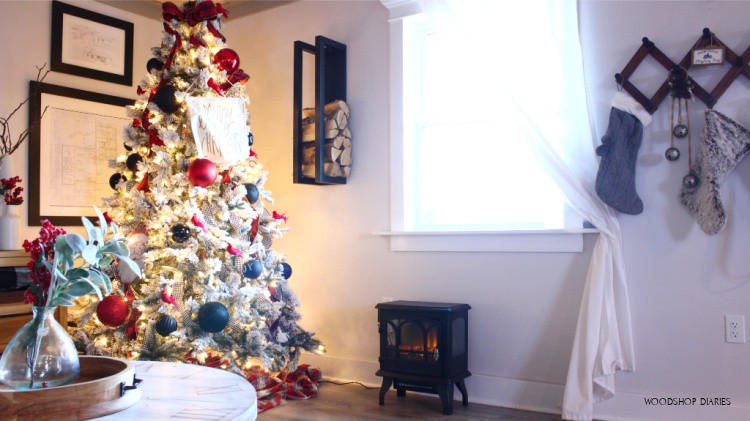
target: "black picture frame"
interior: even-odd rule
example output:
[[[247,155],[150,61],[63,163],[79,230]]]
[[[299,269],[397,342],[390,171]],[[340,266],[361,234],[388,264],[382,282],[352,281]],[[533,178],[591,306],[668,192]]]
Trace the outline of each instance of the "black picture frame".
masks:
[[[54,0],[52,4],[51,59],[51,70],[58,72],[130,86],[133,80],[133,39],[134,27],[132,23],[94,12]],[[64,42],[75,38],[76,42]]]
[[[53,140],[47,139],[48,135],[42,133],[43,118],[48,118],[50,109],[41,107],[47,102],[42,100],[45,95],[88,102],[88,107],[96,112],[89,113],[93,118],[97,118],[102,104],[106,104],[121,107],[135,104],[135,100],[131,99],[38,82],[30,80],[29,87],[29,125],[31,129],[29,138],[28,192],[28,226],[41,226],[41,220],[46,219],[56,226],[82,226],[81,216],[90,217],[94,215],[93,205],[100,206],[100,203],[93,203],[87,208],[86,213],[75,216],[66,215],[46,210],[42,213],[42,205],[41,198],[42,194],[60,194],[49,189],[50,176],[43,177],[42,165],[51,166],[50,162],[42,162],[42,148],[49,148]],[[116,144],[121,146],[122,125],[116,128]],[[89,188],[85,183],[75,185],[75,190],[83,190]],[[91,162],[71,162],[73,166],[91,165]],[[126,114],[123,109],[121,119],[126,120]],[[108,184],[108,176],[104,176],[104,182]],[[111,156],[107,159],[115,159],[117,156]],[[84,114],[87,112],[75,111]]]

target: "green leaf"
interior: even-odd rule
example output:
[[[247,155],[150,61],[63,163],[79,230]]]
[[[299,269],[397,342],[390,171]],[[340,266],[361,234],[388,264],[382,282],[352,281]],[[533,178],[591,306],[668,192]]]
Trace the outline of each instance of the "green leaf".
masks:
[[[112,286],[110,278],[105,274],[96,269],[92,269],[89,273],[89,277],[92,281],[101,286],[108,295],[111,291]]]
[[[88,244],[81,253],[81,257],[87,262],[92,265],[96,265],[98,262],[98,247],[92,244]]]
[[[71,283],[67,288],[63,291],[70,296],[76,298],[85,295],[98,289],[94,284],[87,279],[81,279]]]
[[[88,237],[91,238],[91,232],[95,230],[95,228],[91,222],[86,217],[82,217],[81,219],[86,233],[90,236]]]
[[[107,267],[112,264],[113,260],[113,258],[109,255],[104,255],[99,261],[99,266],[102,267]]]
[[[94,205],[94,209],[97,215],[99,220],[100,230],[102,236],[106,235],[108,225],[107,224],[106,220],[103,215],[101,211],[95,206]]]
[[[65,235],[65,238],[68,245],[74,253],[79,253],[83,250],[86,245],[86,240],[80,235],[73,233]]]
[[[88,278],[89,276],[89,271],[85,269],[81,268],[75,268],[67,271],[66,274],[69,280],[74,280],[84,278]]]
[[[125,263],[139,278],[141,275],[141,270],[137,263],[136,263],[128,257],[120,255],[115,254],[115,255],[119,260],[120,263]]]
[[[110,228],[111,226],[113,236],[116,236],[118,232],[118,228],[116,224],[113,221],[110,225]]]
[[[103,243],[103,236],[100,230],[93,228],[89,233],[89,244],[91,244],[95,242],[100,245]]]
[[[61,285],[68,282],[69,280],[65,272],[61,271],[59,267],[54,267],[54,272],[57,278],[58,285]]]
[[[110,278],[107,274],[103,273],[101,273],[102,279],[102,285],[104,289],[104,291],[108,294],[110,294],[112,290],[112,283]]]
[[[129,250],[126,244],[122,241],[118,240],[114,240],[107,243],[102,250],[104,252],[110,252],[119,255],[129,256]]]
[[[64,237],[65,236],[59,236],[55,244],[54,251],[55,255],[55,259],[58,264],[63,266],[67,268],[73,266],[74,261],[74,257]]]
[[[59,296],[57,297],[51,301],[51,306],[74,306],[73,302],[69,300]]]

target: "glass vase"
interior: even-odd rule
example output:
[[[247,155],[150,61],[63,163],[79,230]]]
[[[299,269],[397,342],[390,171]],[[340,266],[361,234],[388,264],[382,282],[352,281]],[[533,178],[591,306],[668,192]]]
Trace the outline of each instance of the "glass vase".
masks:
[[[0,362],[0,382],[16,390],[25,390],[59,386],[67,384],[77,378],[80,372],[80,365],[77,351],[71,337],[54,317],[55,307],[36,306],[32,308],[33,314],[32,319],[15,334],[3,352]]]

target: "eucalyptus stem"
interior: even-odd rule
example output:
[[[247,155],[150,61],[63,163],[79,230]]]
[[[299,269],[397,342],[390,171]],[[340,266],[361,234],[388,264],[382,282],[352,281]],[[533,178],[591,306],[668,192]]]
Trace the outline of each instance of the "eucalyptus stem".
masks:
[[[48,295],[43,307],[41,307],[41,315],[39,311],[40,309],[38,306],[32,325],[32,330],[34,337],[34,344],[31,355],[29,363],[28,349],[26,361],[31,370],[30,377],[29,390],[33,389],[35,368],[41,342],[40,328],[44,326],[44,321],[51,306],[50,304],[54,298],[50,295]],[[50,274],[50,286],[48,291],[57,291],[57,279],[56,270],[58,262],[58,256],[54,256],[53,270]]]
[[[40,314],[38,307],[33,319],[31,331],[33,336],[33,346],[31,349],[31,355],[28,354],[29,349],[27,345],[26,365],[30,368],[30,375],[29,390],[33,389],[35,368],[39,353],[39,349],[41,345],[41,338],[39,330],[43,325],[47,310],[47,306],[44,306]]]

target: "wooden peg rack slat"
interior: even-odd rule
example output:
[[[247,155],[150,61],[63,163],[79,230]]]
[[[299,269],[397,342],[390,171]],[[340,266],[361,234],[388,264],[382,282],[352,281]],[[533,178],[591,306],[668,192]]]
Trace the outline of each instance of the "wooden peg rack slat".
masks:
[[[693,79],[689,77],[692,87],[692,94],[704,103],[711,109],[729,87],[741,74],[750,79],[750,45],[740,57],[716,37],[708,28],[704,28],[701,36],[680,61],[679,66],[687,70],[691,67],[693,49],[716,45],[724,48],[724,60],[729,64],[730,68],[710,93]],[[642,44],[620,73],[615,74],[616,82],[649,112],[653,114],[669,93],[669,82],[667,77],[650,99],[628,80],[645,58],[650,55],[669,72],[678,65],[659,49],[645,36],[642,40]]]

